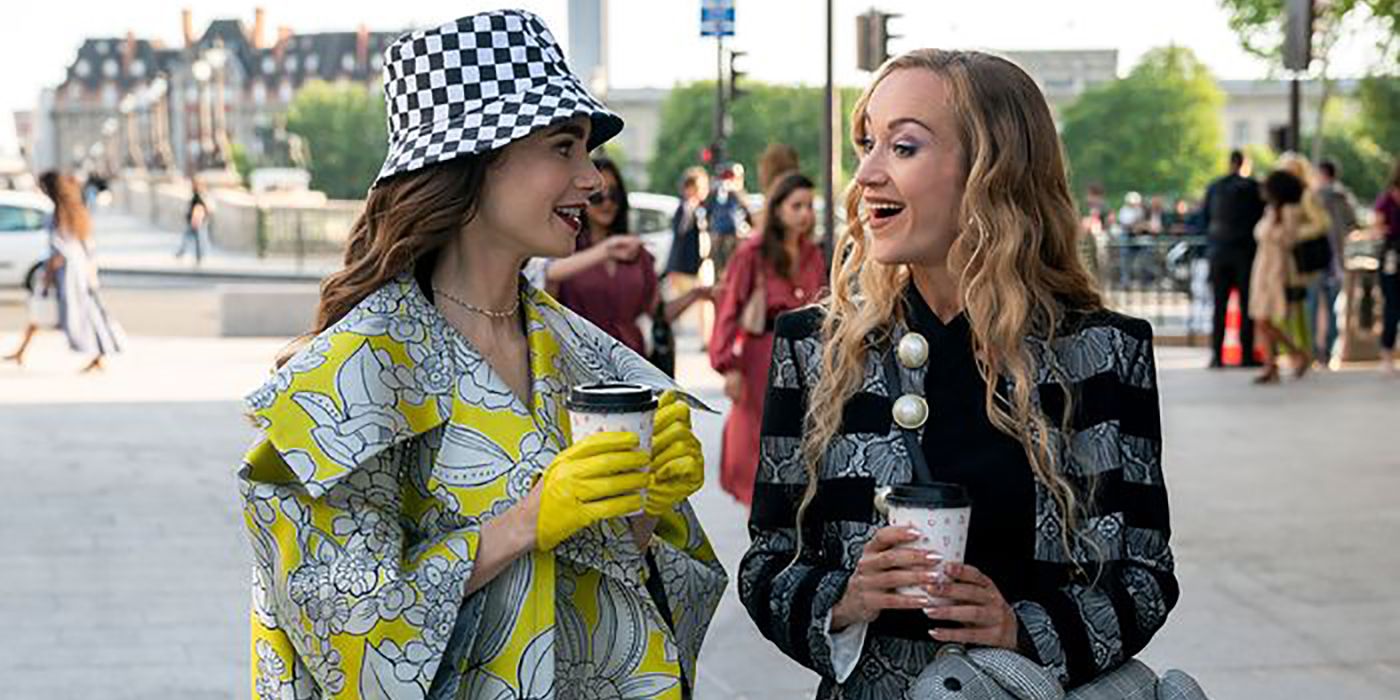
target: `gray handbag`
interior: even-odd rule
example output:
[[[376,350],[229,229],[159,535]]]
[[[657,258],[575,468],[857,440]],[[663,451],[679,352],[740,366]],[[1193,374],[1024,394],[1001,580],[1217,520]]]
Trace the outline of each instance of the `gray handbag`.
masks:
[[[1146,664],[1133,659],[1089,683],[1067,692],[1047,669],[1021,655],[1006,649],[982,648],[966,649],[958,644],[944,644],[938,651],[935,660],[924,669],[916,680],[909,695],[925,700],[1209,700],[1195,679],[1180,671],[1172,670],[1160,678]]]

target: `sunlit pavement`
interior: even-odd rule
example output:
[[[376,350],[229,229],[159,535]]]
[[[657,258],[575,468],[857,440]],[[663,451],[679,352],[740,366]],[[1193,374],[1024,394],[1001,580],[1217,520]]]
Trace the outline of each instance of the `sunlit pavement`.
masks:
[[[283,341],[150,336],[138,332],[104,374],[78,376],[83,362],[52,332],[38,337],[27,367],[0,366],[0,485],[0,696],[7,698],[230,698],[247,694],[247,558],[233,472],[252,435],[236,398],[258,384]],[[1153,666],[1187,668],[1218,698],[1393,698],[1400,693],[1400,508],[1400,449],[1396,439],[1400,384],[1361,370],[1318,375],[1272,387],[1253,387],[1248,372],[1208,372],[1198,350],[1159,350],[1175,550],[1184,597],[1144,656]],[[757,634],[733,593],[732,581],[702,654],[698,698],[810,698],[817,678],[787,659]],[[744,510],[711,484],[695,500],[731,576],[747,542]],[[694,389],[721,407],[720,383],[691,338],[685,338],[680,371]],[[707,415],[697,422],[716,473],[721,420]],[[0,307],[7,331],[21,315],[13,304]],[[11,350],[17,335],[0,333],[0,354]],[[145,328],[155,321],[132,316],[129,326]],[[199,316],[198,289],[187,298]]]

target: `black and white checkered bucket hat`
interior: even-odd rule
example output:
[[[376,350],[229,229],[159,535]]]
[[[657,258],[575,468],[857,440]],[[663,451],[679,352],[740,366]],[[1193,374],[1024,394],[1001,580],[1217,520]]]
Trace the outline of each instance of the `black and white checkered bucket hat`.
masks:
[[[540,128],[583,114],[591,118],[590,150],[619,134],[623,120],[591,96],[567,65],[556,41],[539,17],[521,10],[502,10],[471,15],[440,26],[403,35],[386,49],[384,65],[389,151],[374,186],[389,177],[468,155],[502,147]]]

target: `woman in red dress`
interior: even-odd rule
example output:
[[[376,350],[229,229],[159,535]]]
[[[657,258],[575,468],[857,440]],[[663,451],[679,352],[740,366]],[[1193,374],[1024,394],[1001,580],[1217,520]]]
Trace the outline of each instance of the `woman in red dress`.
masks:
[[[563,304],[640,354],[647,355],[647,349],[638,320],[642,316],[654,316],[664,309],[665,322],[673,321],[691,304],[709,294],[709,288],[696,288],[661,308],[654,258],[643,246],[640,238],[628,231],[629,208],[626,189],[617,166],[607,158],[595,158],[594,163],[603,177],[604,189],[590,201],[574,255],[550,262],[545,273],[547,289]]]
[[[750,505],[759,452],[759,434],[773,341],[773,321],[779,314],[815,302],[825,285],[825,263],[820,249],[811,239],[815,224],[813,181],[795,171],[777,178],[767,193],[761,234],[743,241],[728,264],[709,350],[712,367],[725,376],[725,392],[733,404],[724,428],[721,474],[721,487],[745,505]],[[764,294],[763,314],[743,313],[760,284]]]

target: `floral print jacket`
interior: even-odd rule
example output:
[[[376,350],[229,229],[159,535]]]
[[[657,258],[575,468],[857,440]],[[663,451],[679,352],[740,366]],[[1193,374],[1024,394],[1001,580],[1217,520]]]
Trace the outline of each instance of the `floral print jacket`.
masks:
[[[627,380],[665,389],[674,386],[663,373],[538,290],[522,284],[532,380],[531,406],[525,406],[473,348],[441,317],[410,274],[404,274],[375,292],[281,367],[246,401],[261,436],[245,457],[239,476],[255,563],[252,608],[254,698],[485,698],[493,700],[564,698],[680,698],[693,677],[701,643],[727,578],[688,503],[662,519],[648,554],[638,549],[624,521],[609,521],[586,528],[553,551],[524,555],[479,591],[465,595],[483,524],[517,502],[570,439],[564,403],[570,385],[595,380]],[[650,572],[658,572],[671,617],[666,617],[646,587]]]

